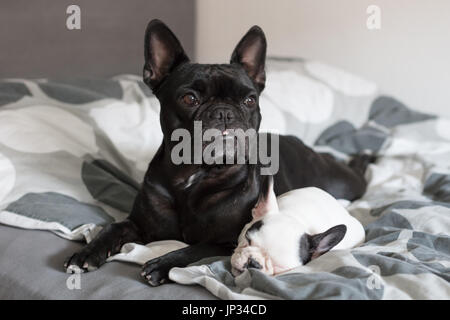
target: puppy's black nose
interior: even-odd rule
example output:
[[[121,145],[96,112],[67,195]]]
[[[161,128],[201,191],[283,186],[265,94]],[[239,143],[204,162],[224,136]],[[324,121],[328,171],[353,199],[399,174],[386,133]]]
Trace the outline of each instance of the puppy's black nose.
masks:
[[[217,108],[208,114],[211,119],[215,119],[229,121],[234,119],[234,115],[232,111],[230,109],[226,108]]]
[[[256,260],[251,257],[250,256],[246,265],[246,268],[249,269],[249,268],[262,269],[262,268],[261,264],[256,261]]]

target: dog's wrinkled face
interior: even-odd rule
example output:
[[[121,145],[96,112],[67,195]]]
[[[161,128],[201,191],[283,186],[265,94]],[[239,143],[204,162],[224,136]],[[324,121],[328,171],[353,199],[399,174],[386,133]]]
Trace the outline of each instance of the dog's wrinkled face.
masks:
[[[241,129],[245,131],[250,128],[258,130],[261,119],[258,98],[265,85],[265,73],[264,69],[266,50],[266,42],[264,34],[259,27],[252,27],[238,44],[233,53],[229,64],[196,64],[190,62],[180,43],[172,32],[161,21],[154,20],[149,23],[146,32],[144,76],[144,81],[153,91],[161,103],[161,124],[166,142],[170,141],[171,134],[176,129],[186,129],[194,136],[194,121],[201,121],[202,127],[202,133],[209,129],[217,129],[225,136],[233,129]]]
[[[232,275],[237,276],[249,268],[255,268],[267,274],[271,275],[283,271],[275,267],[273,260],[268,251],[260,242],[257,235],[263,224],[262,220],[252,221],[245,226],[239,238],[238,246],[231,257]]]

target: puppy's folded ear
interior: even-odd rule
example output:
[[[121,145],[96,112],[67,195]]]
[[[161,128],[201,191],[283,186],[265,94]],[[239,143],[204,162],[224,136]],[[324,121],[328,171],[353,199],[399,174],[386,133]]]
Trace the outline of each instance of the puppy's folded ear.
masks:
[[[230,63],[232,64],[236,63],[242,65],[248,75],[255,83],[261,92],[264,88],[265,84],[265,64],[267,43],[264,33],[259,26],[253,26],[244,36],[237,45],[232,54]]]
[[[305,264],[311,260],[316,258],[331,250],[334,247],[343,239],[346,233],[347,229],[346,225],[341,224],[333,227],[322,233],[311,235],[305,234],[301,237],[300,242],[300,258],[303,264]]]
[[[274,182],[273,181],[273,176],[266,176],[261,184],[260,193],[258,200],[255,206],[252,210],[252,215],[253,219],[257,220],[263,218],[267,214],[274,214],[279,212],[278,204],[275,193],[273,187]]]
[[[143,80],[154,92],[166,76],[172,72],[179,65],[189,61],[189,59],[185,53],[179,41],[170,29],[162,22],[160,20],[154,19],[148,23],[145,35],[145,62],[143,74]]]

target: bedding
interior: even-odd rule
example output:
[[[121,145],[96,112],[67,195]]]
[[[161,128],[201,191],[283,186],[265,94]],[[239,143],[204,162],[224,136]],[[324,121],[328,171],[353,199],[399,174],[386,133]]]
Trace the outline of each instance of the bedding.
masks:
[[[61,266],[66,258],[68,253],[80,250],[82,245],[79,241],[69,241],[47,231],[20,229],[0,224],[0,300],[21,299],[84,299],[136,299],[141,300],[164,299],[176,299],[180,300],[197,299],[218,299],[201,286],[190,286],[175,284],[168,284],[157,288],[153,288],[139,278],[140,267],[136,264],[112,262],[104,265],[100,272],[95,272],[83,274],[77,279],[63,272]]]
[[[381,94],[374,83],[318,62],[299,59],[290,60],[269,59],[267,70],[267,86],[260,99],[262,118],[261,130],[295,135],[318,151],[328,152],[339,159],[348,160],[351,154],[370,149],[379,156],[377,162],[369,167],[367,174],[369,187],[365,197],[347,205],[348,211],[365,226],[366,242],[359,248],[331,252],[305,265],[275,277],[266,276],[257,270],[248,270],[235,279],[231,274],[229,257],[210,258],[185,268],[173,268],[169,277],[177,283],[203,286],[215,296],[224,299],[280,298],[285,299],[450,299],[450,120],[412,110],[394,98]],[[162,138],[159,122],[159,103],[137,76],[121,75],[108,80],[10,79],[0,81],[0,223],[26,229],[48,230],[66,239],[90,241],[105,224],[123,219],[130,210],[148,163],[156,152]],[[145,245],[125,244],[119,254],[109,258],[141,264],[146,260],[186,245],[174,240]],[[25,256],[30,248],[20,248]],[[67,250],[69,256],[74,250]]]

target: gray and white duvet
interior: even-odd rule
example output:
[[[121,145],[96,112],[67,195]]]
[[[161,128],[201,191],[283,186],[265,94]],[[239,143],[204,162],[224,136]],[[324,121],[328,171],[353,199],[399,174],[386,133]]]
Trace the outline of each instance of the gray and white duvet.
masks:
[[[231,275],[229,257],[211,258],[186,268],[173,268],[170,273],[171,280],[183,284],[199,284],[221,299],[267,298],[282,299],[450,299],[450,120],[412,110],[394,98],[380,94],[375,84],[314,61],[286,61],[271,60],[268,65],[268,83],[260,101],[263,119],[261,129],[296,135],[319,151],[326,151],[341,159],[347,159],[349,154],[369,149],[379,155],[378,160],[368,168],[369,189],[363,198],[348,204],[349,212],[363,223],[366,230],[366,242],[359,248],[331,252],[307,264],[275,277],[267,276],[256,270],[248,270],[236,279]],[[147,165],[156,151],[162,138],[159,122],[159,103],[135,76],[124,75],[107,80],[32,80],[12,79],[0,81],[0,223],[23,228],[48,230],[68,239],[89,241],[104,224],[123,219],[129,211]],[[146,260],[186,245],[180,242],[169,241],[143,246],[128,243],[112,260],[123,260],[141,264]]]

